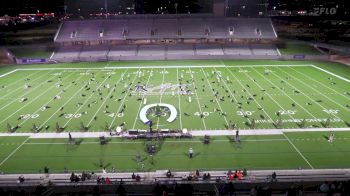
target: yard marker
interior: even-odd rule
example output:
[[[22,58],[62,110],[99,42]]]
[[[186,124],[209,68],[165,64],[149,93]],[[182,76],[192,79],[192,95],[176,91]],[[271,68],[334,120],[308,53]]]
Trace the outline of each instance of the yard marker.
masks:
[[[113,87],[113,88],[104,100],[98,109],[98,111],[97,109],[94,115],[93,115],[91,119],[87,125],[88,128],[92,122],[94,119],[94,118],[103,106],[108,99],[114,91],[115,88],[116,90],[116,86]],[[116,84],[119,84],[121,80],[121,79],[120,77]],[[108,85],[107,87],[109,90],[109,84],[106,85]],[[125,73],[128,71],[126,70],[124,73]]]
[[[130,91],[130,87],[125,94],[125,95],[122,101],[121,102],[121,103],[118,108],[116,113],[118,113],[123,105],[124,105],[125,101],[125,100],[127,96]],[[109,127],[110,130],[111,128],[112,127],[115,120],[117,116],[116,114],[113,118],[113,119]],[[137,74],[135,74],[135,78],[134,76],[132,83],[134,83],[137,77]],[[138,72],[140,70],[139,68]]]
[[[50,120],[51,120],[51,119],[56,113],[60,111],[60,108],[65,106],[78,94],[81,90],[85,88],[85,85],[88,83],[86,82],[85,82],[80,89],[76,91],[74,95],[72,96],[59,108],[43,123],[39,126],[39,130],[40,129]]]
[[[327,109],[322,105],[320,104],[316,101],[312,99],[307,95],[301,91],[300,91],[301,90],[295,87],[295,86],[290,84],[290,83],[286,81],[286,83],[287,83],[295,89],[299,91],[299,92],[304,95],[310,100],[319,106],[324,109]],[[335,116],[333,117],[339,118],[338,116],[332,113],[329,115]],[[285,72],[283,70],[281,71],[289,75],[291,75]],[[271,74],[273,74],[280,78],[280,77],[273,73]],[[303,84],[307,86],[308,85],[302,82]],[[298,80],[297,77],[296,79]],[[327,98],[329,99],[328,96]]]
[[[295,79],[301,83],[317,92],[321,95],[326,98],[332,102],[345,109],[346,110],[350,111],[350,109],[345,107],[342,105],[336,102],[335,101],[324,94],[320,92],[320,91],[309,85],[308,85],[304,82],[296,77],[294,77]],[[290,74],[282,70],[281,71],[283,72],[289,75],[290,75]],[[279,67],[278,69],[280,69]],[[292,75],[291,77],[293,77]]]

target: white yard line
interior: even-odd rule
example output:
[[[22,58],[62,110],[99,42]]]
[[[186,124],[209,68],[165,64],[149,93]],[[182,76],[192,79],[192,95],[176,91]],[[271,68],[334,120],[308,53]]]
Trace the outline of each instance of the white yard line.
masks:
[[[80,91],[84,89],[85,85],[89,82],[85,82],[80,89],[76,91],[74,95],[69,98],[61,107],[63,107],[67,105]],[[58,108],[46,121],[39,126],[39,129],[41,129],[48,121],[52,119],[53,116],[57,114],[60,110],[60,108]],[[96,75],[97,76],[99,73],[96,74]]]
[[[278,108],[279,106],[282,110],[286,111],[286,109],[277,102],[270,94],[266,93],[270,99],[278,105]],[[254,81],[248,74],[244,72],[245,75],[252,81],[253,81],[253,83],[257,86],[262,90],[264,89],[259,85],[259,84],[258,82],[254,82]],[[288,113],[288,116],[292,118],[294,121],[295,119],[292,115]]]
[[[0,78],[4,77],[17,71],[19,70],[16,69],[14,70],[13,70],[4,74],[0,75]]]
[[[276,46],[276,50],[278,54],[278,56],[281,56],[281,52],[280,51]]]
[[[314,65],[309,65],[313,67],[314,67],[314,68],[322,71],[338,78],[347,82],[350,82],[350,80],[338,75],[326,70]]]
[[[23,97],[28,94],[32,92],[36,89],[40,87],[46,82],[44,81],[40,84],[39,84],[32,88],[28,89],[27,90],[22,96],[15,98],[7,104],[6,105],[1,107],[0,110],[0,111],[2,110],[13,103],[20,100],[17,100],[21,97]],[[46,76],[47,75],[43,75],[42,77]],[[24,87],[21,87],[17,89],[23,88]],[[49,79],[50,80],[52,77]],[[5,97],[4,95],[3,97]]]
[[[42,108],[42,107],[47,105],[52,101],[56,99],[54,97],[50,99],[47,103],[43,104],[44,105],[40,107],[34,112],[33,113],[33,114],[37,114]],[[26,119],[19,124],[19,126],[20,126],[26,122],[27,121],[31,119],[29,118]],[[69,89],[73,84],[72,83],[70,84],[66,87],[65,88],[65,89]],[[63,93],[63,91],[62,91],[57,94],[58,95],[59,95]],[[81,76],[77,79],[79,80],[82,76]],[[72,73],[70,74],[69,75],[70,75],[74,74]],[[70,76],[66,76],[68,77]]]
[[[271,121],[274,122],[274,121],[270,116],[265,110],[259,103],[259,102],[255,100],[257,99],[253,99],[256,104],[261,108],[262,108],[262,110]],[[241,83],[231,71],[231,70],[226,67],[226,68],[229,72],[235,79],[236,80],[237,80],[240,85],[243,89],[245,89],[244,85]],[[250,97],[253,97],[251,93],[248,91],[250,90],[246,90],[246,91]]]
[[[210,89],[209,89],[212,93],[214,95],[213,88],[205,74],[204,70],[202,69],[200,70],[202,71],[204,78],[205,76],[206,80],[210,87]],[[216,96],[214,96],[214,97],[216,101],[216,102],[220,109],[220,116],[221,114],[221,113],[225,113],[220,104]],[[223,115],[225,121],[228,128],[230,126],[228,121],[225,115]]]
[[[30,138],[29,136],[28,138],[24,140],[21,144],[22,145],[20,145],[6,157],[0,164],[1,167],[9,158],[10,158],[25,144]]]
[[[23,89],[23,86],[18,86],[18,80],[15,80],[17,81],[10,83],[12,84],[7,84],[6,87],[12,86],[15,85],[19,87],[14,89],[2,96],[0,97],[2,98],[6,97],[14,92],[19,91],[17,90]],[[39,79],[40,78],[46,76],[44,75],[37,77],[33,80],[29,81],[32,82],[33,82]],[[35,72],[27,76],[24,77],[28,78],[40,72]]]
[[[105,98],[104,100],[98,109],[92,117],[87,125],[88,128],[92,122],[94,119],[94,118],[106,102],[109,98],[113,92],[116,88],[116,85],[119,84],[122,78],[121,75],[120,77],[116,84],[110,92]],[[128,70],[124,71],[122,75],[126,73],[127,71]]]
[[[197,101],[199,110],[201,114],[203,114],[199,100],[197,92],[195,83],[192,81],[192,83],[194,87],[195,94],[197,99],[196,98]],[[200,119],[202,119],[203,126],[204,124],[204,129],[207,130],[206,124],[204,120],[204,117]],[[189,69],[191,75],[192,73],[192,72],[190,68]]]
[[[123,99],[120,104],[116,112],[115,113],[115,114],[119,113],[120,109],[121,109],[122,105],[124,105],[126,97],[127,97],[129,92],[130,92],[131,86],[128,86],[128,88],[126,92],[125,93],[125,97],[124,95]],[[109,127],[110,130],[111,128],[113,125],[113,124],[116,119],[117,115],[116,114],[113,118],[113,119]],[[131,82],[133,85],[138,75],[138,72],[141,70],[139,69],[135,75],[135,77],[134,77],[132,82]]]
[[[138,112],[136,114],[132,129],[135,129],[136,123],[137,122],[139,113],[140,113],[141,107],[143,103],[143,101],[145,97],[147,92],[143,92],[143,95],[141,101],[139,105]],[[153,69],[151,69],[150,73],[149,71],[149,76],[145,86],[145,88],[147,88],[153,71]]]
[[[12,115],[7,116],[7,118],[3,119],[0,123],[1,124],[11,117],[15,114],[21,110],[25,107],[29,105],[40,97],[44,95],[47,92],[53,88],[57,86],[56,85],[60,82],[56,82],[58,83],[55,83],[55,85],[53,85],[49,88],[48,88],[40,94],[33,99],[28,102],[25,104],[20,108],[11,114]]]
[[[162,97],[165,92],[165,89],[163,92],[163,88],[162,90],[163,86],[165,77],[165,68],[163,68],[162,81],[161,85],[160,86],[160,99],[159,103],[163,102],[162,101]],[[159,121],[160,117],[158,115],[157,120],[156,127],[158,130],[159,126]]]
[[[312,89],[314,91],[318,93],[330,101],[342,108],[348,111],[350,111],[350,109],[334,101],[333,99],[329,98],[329,97],[318,90],[310,85],[307,84],[301,80],[296,77],[295,77],[287,72],[279,68],[276,68],[280,70],[291,77],[292,78],[293,78],[301,83],[307,87]]]
[[[182,118],[181,106],[180,93],[179,78],[178,69],[176,70],[177,72],[177,78],[176,83],[178,86],[177,90],[178,89],[177,95],[178,93],[178,102],[180,116],[179,114],[180,126],[181,131],[183,129]]]
[[[102,81],[98,87],[97,87],[95,92],[90,94],[90,96],[86,99],[85,100],[83,104],[79,107],[78,108],[73,115],[73,116],[77,114],[81,109],[82,108],[83,108],[85,104],[89,101],[93,94],[94,95],[97,91],[97,90],[101,88],[104,83],[110,78],[106,77],[103,81],[103,83]],[[70,118],[64,125],[63,127],[66,127],[73,118]]]
[[[289,80],[285,80],[285,84],[286,83],[290,86],[298,91],[306,97],[311,101],[315,103],[320,107],[324,109],[326,109],[326,108],[311,98],[302,91],[294,86],[295,85],[291,85],[288,81]],[[339,119],[342,119],[340,118],[336,115],[332,113],[329,115],[331,115]],[[278,76],[278,75],[273,72],[271,72],[272,74],[281,79],[283,79]]]
[[[287,93],[283,91],[279,88],[272,82],[267,78],[269,77],[264,77],[261,73],[254,68],[250,68],[252,69],[257,73],[263,78],[267,81],[272,85],[274,86],[285,95],[292,101],[307,113],[312,117],[315,119],[317,119],[313,114],[306,109],[305,108],[305,107],[301,105],[287,94]],[[281,79],[280,77],[279,79]]]
[[[310,167],[311,169],[315,169],[314,168],[311,164],[306,158],[300,151],[291,141],[285,134],[283,134],[284,136],[296,151],[302,158]]]
[[[235,95],[232,93],[231,89],[228,85],[224,79],[222,79],[222,80],[224,84],[228,90],[231,96],[232,96],[236,103],[239,101],[237,100]],[[243,112],[243,109],[239,109],[239,110]],[[216,67],[215,70],[217,71]],[[237,106],[234,104],[233,104],[233,105]]]
[[[303,72],[300,72],[297,70],[291,67],[289,68],[291,69],[307,78],[309,78],[309,79],[314,81],[318,83],[319,84],[320,84],[324,87],[325,87],[330,90],[334,92],[339,95],[340,95],[349,100],[350,100],[350,98],[341,93],[340,93],[337,91],[324,84],[323,83],[318,81],[307,75],[302,73]]]

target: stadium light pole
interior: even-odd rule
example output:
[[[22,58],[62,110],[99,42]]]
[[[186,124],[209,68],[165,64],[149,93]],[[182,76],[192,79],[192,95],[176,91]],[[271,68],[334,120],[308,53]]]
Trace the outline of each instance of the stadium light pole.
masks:
[[[106,20],[108,17],[108,4],[107,0],[105,0],[104,2],[105,6],[104,4],[105,8],[105,10]]]

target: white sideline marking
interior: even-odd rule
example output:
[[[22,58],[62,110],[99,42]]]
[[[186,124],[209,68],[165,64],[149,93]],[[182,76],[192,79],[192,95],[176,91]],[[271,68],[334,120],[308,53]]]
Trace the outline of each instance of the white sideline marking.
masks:
[[[41,71],[52,70],[96,70],[107,69],[105,68],[72,68],[66,67],[68,68],[21,68],[16,70],[21,71],[26,71],[37,70]]]
[[[202,68],[223,67],[233,68],[238,67],[236,68],[245,67],[285,67],[283,66],[292,67],[296,67],[315,66],[311,64],[298,64],[294,65],[286,64],[277,64],[275,65],[268,64],[264,65],[234,65],[230,66],[222,65],[203,65],[183,66],[132,66],[114,67],[110,67],[92,68],[94,67],[88,68],[72,68],[68,67],[64,68],[20,68],[12,71],[26,71],[37,70],[41,71],[54,70],[104,70],[123,69],[140,69],[157,68],[161,69],[168,68]],[[11,74],[9,73],[8,73],[6,74]]]
[[[0,75],[0,79],[1,78],[8,75],[13,73],[17,71],[19,69],[14,69],[16,70],[13,70],[9,72],[2,75]]]
[[[311,168],[311,169],[315,169],[314,168],[310,163],[305,157],[299,150],[290,140],[285,134],[283,134],[284,136],[293,147],[296,151],[304,160]]]
[[[317,69],[329,74],[345,81],[350,83],[350,80],[338,75],[326,70],[312,64],[311,66]]]
[[[12,153],[8,155],[0,164],[0,166],[4,164],[9,158],[13,156],[13,154],[15,154],[27,141],[31,138],[29,137],[21,143],[22,144],[18,146],[15,150],[11,152]]]
[[[296,129],[256,129],[252,130],[246,129],[240,129],[240,135],[256,135],[282,135],[283,133],[298,132],[327,132],[331,131],[340,132],[350,131],[350,128],[307,128],[303,129],[300,128]],[[41,132],[39,133],[0,133],[0,137],[17,136],[28,136],[31,138],[69,138],[66,132],[59,133],[51,132]],[[202,136],[206,135],[217,136],[234,136],[235,132],[231,130],[191,130],[190,133],[193,136]],[[111,137],[122,137],[120,136],[110,136],[109,132],[104,132],[100,130],[91,130],[88,132],[71,132],[72,136],[76,138],[96,138],[100,136]]]
[[[285,67],[283,66],[290,67],[288,66],[297,67],[313,66],[309,64],[305,64],[289,65],[290,64],[273,65],[269,64],[265,65],[237,65],[227,66],[224,64],[220,65],[205,65],[187,66],[142,66],[138,67],[134,66],[126,67],[103,67],[106,69],[119,69],[132,68],[136,69],[141,68],[161,68],[159,69],[168,68],[211,68],[215,67],[215,68],[219,67],[223,68],[224,67],[231,68],[254,67]]]
[[[243,142],[266,142],[285,141],[289,141],[286,139],[258,139],[252,140],[246,139],[248,140],[240,140]],[[57,145],[66,145],[69,143],[63,142],[54,142],[50,143],[46,142],[32,142],[28,143],[25,143],[25,145],[52,145],[50,144]],[[198,140],[192,141],[194,140],[176,140],[172,141],[164,141],[164,143],[203,143],[203,141]],[[135,141],[122,141],[118,142],[108,142],[108,144],[142,144],[145,142]],[[98,144],[101,142],[83,142],[79,144],[85,145],[94,144]],[[212,143],[219,142],[230,142],[230,140],[226,139],[228,140],[213,140]]]

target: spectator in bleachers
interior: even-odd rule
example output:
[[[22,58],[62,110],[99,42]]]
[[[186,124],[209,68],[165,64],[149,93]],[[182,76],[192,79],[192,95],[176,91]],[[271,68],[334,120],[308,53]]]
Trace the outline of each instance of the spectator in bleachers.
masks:
[[[87,176],[88,175],[84,172],[82,172],[81,179],[83,181],[85,181]]]
[[[18,179],[18,183],[23,183],[25,179],[23,175],[20,175]]]
[[[276,172],[273,172],[271,176],[271,181],[273,182],[277,182],[277,176]]]
[[[136,181],[139,182],[141,181],[141,178],[139,174],[137,174],[135,178]]]
[[[172,174],[170,170],[169,169],[166,173],[166,175],[168,178],[172,177]]]
[[[109,178],[107,177],[106,176],[105,183],[106,184],[108,185],[111,184],[111,182]]]
[[[70,181],[73,182],[75,181],[75,176],[74,172],[72,172],[70,177]]]
[[[321,184],[319,188],[320,192],[324,193],[328,193],[329,191],[329,186],[328,182],[323,182],[325,183]]]

